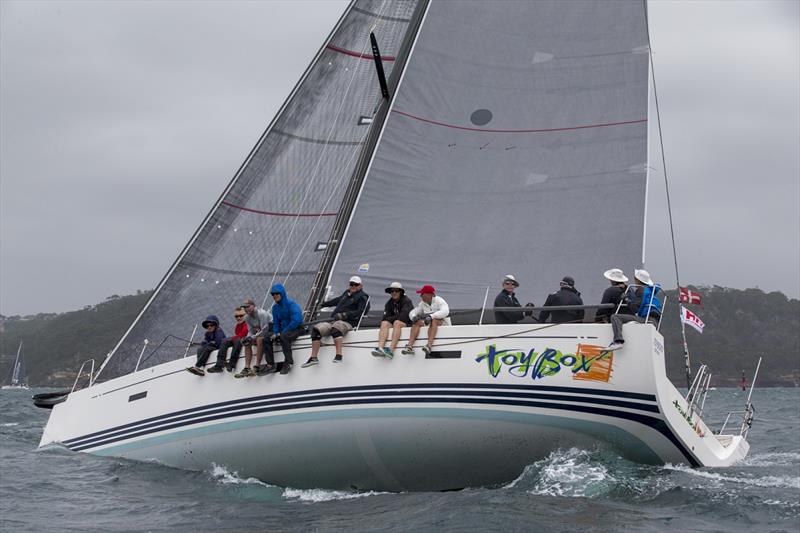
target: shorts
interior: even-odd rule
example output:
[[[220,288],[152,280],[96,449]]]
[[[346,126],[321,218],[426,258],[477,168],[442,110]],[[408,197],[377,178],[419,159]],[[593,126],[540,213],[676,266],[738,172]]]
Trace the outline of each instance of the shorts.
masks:
[[[354,328],[350,323],[339,320],[332,322],[322,322],[315,325],[312,327],[316,328],[320,335],[323,337],[331,335],[333,329],[338,330],[341,334],[343,336]]]

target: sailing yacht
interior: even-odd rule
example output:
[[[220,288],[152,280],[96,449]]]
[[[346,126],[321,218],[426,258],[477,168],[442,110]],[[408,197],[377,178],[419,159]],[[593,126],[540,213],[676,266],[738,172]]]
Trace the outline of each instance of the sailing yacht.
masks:
[[[55,404],[39,445],[61,444],[74,451],[160,462],[176,467],[202,470],[214,464],[282,486],[392,490],[441,490],[496,484],[516,478],[525,466],[559,448],[604,446],[632,460],[650,464],[683,463],[695,466],[728,466],[745,457],[752,410],[748,403],[740,430],[713,432],[701,419],[709,373],[701,366],[684,396],[666,379],[664,339],[654,324],[625,324],[625,347],[610,353],[611,325],[596,323],[540,324],[530,317],[516,324],[497,324],[488,305],[506,272],[514,272],[523,295],[541,299],[566,273],[578,281],[586,300],[599,299],[606,283],[601,273],[611,267],[642,268],[649,168],[648,135],[651,59],[645,1],[561,1],[353,0],[269,126],[159,284],[153,296],[98,371]],[[188,348],[200,320],[254,296],[267,302],[272,282],[282,282],[293,299],[305,299],[306,322],[329,317],[319,304],[343,291],[351,275],[360,275],[374,310],[382,308],[385,287],[395,280],[412,289],[431,283],[450,305],[453,325],[440,327],[432,352],[381,358],[369,355],[377,342],[380,315],[370,311],[345,338],[343,364],[332,365],[333,346],[324,345],[318,365],[281,375],[236,379],[228,372],[199,377],[183,371],[195,361]],[[293,345],[296,361],[307,358],[311,343],[305,335]]]
[[[4,390],[17,389],[28,389],[27,378],[26,376],[24,363],[21,350],[22,346],[22,341],[20,341],[13,366],[10,381],[8,385],[4,385],[0,387]]]

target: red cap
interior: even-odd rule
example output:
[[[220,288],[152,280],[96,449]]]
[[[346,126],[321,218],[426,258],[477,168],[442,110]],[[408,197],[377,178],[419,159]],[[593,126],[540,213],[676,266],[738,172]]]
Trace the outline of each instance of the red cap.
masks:
[[[424,285],[422,288],[416,291],[417,294],[424,294],[428,293],[431,294],[435,294],[435,290],[433,286],[429,285]]]

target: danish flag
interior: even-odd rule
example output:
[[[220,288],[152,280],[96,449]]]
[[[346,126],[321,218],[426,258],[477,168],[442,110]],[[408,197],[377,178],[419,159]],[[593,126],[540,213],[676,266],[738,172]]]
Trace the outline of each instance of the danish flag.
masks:
[[[683,287],[679,287],[679,300],[681,303],[698,304],[702,305],[701,301],[701,297],[699,293]]]
[[[704,328],[704,324],[702,320],[694,313],[683,306],[679,306],[681,307],[681,320],[684,324],[688,324],[702,334]]]

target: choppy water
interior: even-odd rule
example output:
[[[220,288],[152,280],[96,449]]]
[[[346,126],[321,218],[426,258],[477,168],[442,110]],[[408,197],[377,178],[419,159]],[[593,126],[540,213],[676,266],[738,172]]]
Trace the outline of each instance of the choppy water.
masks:
[[[352,530],[357,531],[576,531],[800,531],[800,389],[763,389],[755,391],[756,422],[750,433],[751,453],[743,463],[727,469],[691,469],[680,465],[659,467],[637,465],[603,450],[561,449],[546,459],[528,466],[518,479],[503,486],[442,493],[366,493],[280,488],[215,467],[203,472],[189,472],[153,464],[79,454],[63,449],[35,450],[49,412],[35,408],[28,399],[33,391],[0,391],[0,531],[197,531],[258,529],[312,531]],[[728,407],[741,408],[745,393],[728,389],[711,392],[707,405],[706,421],[717,428]]]

